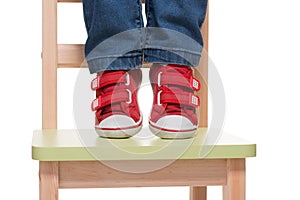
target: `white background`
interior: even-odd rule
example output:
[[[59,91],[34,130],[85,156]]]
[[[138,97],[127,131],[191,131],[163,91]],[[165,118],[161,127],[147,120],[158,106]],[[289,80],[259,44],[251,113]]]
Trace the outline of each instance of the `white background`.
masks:
[[[257,158],[247,159],[247,200],[274,199],[300,199],[298,188],[300,176],[299,155],[300,149],[298,140],[300,132],[300,97],[299,93],[300,79],[300,63],[299,59],[300,33],[299,23],[300,15],[300,0],[212,0],[210,4],[210,55],[217,67],[222,78],[227,99],[226,104],[226,118],[224,130],[257,143]],[[1,153],[0,175],[1,179],[1,199],[38,199],[38,161],[31,161],[31,146],[32,130],[41,128],[41,0],[25,1],[3,1],[0,7],[1,33],[0,41],[1,55],[0,91],[1,99],[0,109],[1,117],[1,139],[0,143]],[[60,190],[61,199],[160,199],[188,199],[188,188],[148,188],[114,189],[70,190]],[[80,4],[76,6],[70,6],[71,10],[64,6],[60,8],[61,17],[59,41],[63,43],[83,43],[85,39],[84,27]],[[63,86],[59,91],[71,96],[76,73],[64,69],[59,76]],[[72,107],[72,98],[68,97],[69,106],[64,106],[64,116],[59,118],[59,128],[72,128],[73,124]],[[221,195],[220,187],[210,187],[209,192],[209,199],[220,199]]]

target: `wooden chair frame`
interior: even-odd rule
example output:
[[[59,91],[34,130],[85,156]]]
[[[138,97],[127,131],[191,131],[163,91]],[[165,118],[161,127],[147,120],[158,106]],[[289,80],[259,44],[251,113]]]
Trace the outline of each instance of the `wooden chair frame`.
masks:
[[[202,159],[178,160],[171,165],[161,170],[149,173],[141,174],[133,174],[121,172],[109,168],[96,161],[39,161],[39,168],[40,192],[40,200],[58,200],[58,194],[59,188],[91,188],[110,187],[161,186],[190,186],[190,200],[206,200],[207,185],[223,185],[223,200],[245,200],[245,158],[240,158],[236,159],[226,158],[223,159]],[[79,0],[43,0],[43,14],[43,46],[42,58],[43,72],[42,125],[42,129],[57,129],[57,68],[79,67],[84,59],[83,50],[84,46],[79,44],[67,45],[57,44],[57,4],[60,2],[82,2]],[[200,95],[202,104],[200,111],[201,114],[200,127],[207,127],[207,86],[203,86]],[[208,15],[203,26],[202,31],[205,43],[205,50],[208,51]],[[201,70],[202,75],[200,79],[207,80],[208,64],[207,59],[203,58]],[[111,161],[114,162],[121,162],[126,165],[134,165],[135,162],[160,162],[158,161]],[[172,178],[168,175],[172,171]],[[185,170],[188,165],[189,171]]]

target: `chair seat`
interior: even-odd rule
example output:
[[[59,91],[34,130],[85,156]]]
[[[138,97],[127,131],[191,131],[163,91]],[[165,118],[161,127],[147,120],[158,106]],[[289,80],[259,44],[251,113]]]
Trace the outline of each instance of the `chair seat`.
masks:
[[[244,140],[229,134],[222,134],[217,140],[210,137],[206,128],[199,128],[195,138],[180,140],[163,140],[149,133],[148,128],[144,128],[140,133],[133,137],[128,139],[107,139],[98,137],[94,130],[36,130],[33,135],[32,150],[32,158],[36,160],[45,161],[80,161],[103,160],[149,160],[172,159],[201,159],[244,158],[256,156],[256,144],[248,142]]]

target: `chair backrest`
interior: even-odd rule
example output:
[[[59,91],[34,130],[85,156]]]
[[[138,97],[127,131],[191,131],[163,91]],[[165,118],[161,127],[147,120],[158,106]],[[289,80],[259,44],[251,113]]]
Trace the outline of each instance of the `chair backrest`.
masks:
[[[43,37],[42,42],[42,82],[42,129],[57,129],[57,68],[80,68],[84,60],[84,44],[57,44],[57,7],[58,3],[81,3],[81,0],[43,0],[42,6],[43,10],[42,15],[42,23],[43,21],[42,30]],[[199,126],[204,127],[208,127],[208,90],[207,86],[208,68],[208,57],[206,52],[202,57],[200,65],[200,73],[195,73],[202,85],[199,95],[201,100]],[[206,20],[202,27],[202,33],[204,41],[204,48],[207,53],[208,51],[208,11]]]

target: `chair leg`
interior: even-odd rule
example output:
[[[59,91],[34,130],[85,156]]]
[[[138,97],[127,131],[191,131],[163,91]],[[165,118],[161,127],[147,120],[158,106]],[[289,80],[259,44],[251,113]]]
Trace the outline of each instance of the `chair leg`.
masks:
[[[190,200],[206,200],[207,198],[207,187],[205,186],[191,186],[190,189]]]
[[[245,183],[246,181],[245,176],[246,172],[245,163],[245,159],[228,159],[227,164],[228,162],[227,179],[227,185],[223,186],[223,200],[245,200],[246,197],[245,192]]]
[[[40,192],[39,190],[40,194],[39,200],[58,200],[58,190],[59,186],[58,177],[58,162],[48,162],[40,161],[39,166],[39,170]]]

